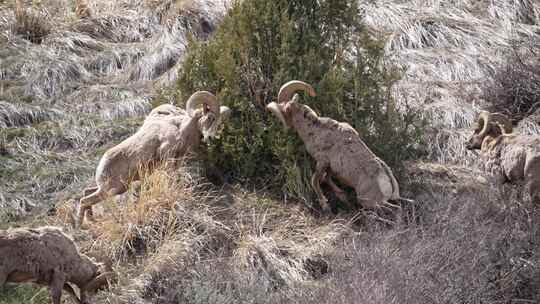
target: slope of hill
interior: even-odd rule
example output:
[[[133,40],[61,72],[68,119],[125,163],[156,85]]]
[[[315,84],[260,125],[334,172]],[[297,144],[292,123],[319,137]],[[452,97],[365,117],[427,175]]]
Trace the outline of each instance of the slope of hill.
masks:
[[[161,169],[144,179],[140,194],[101,204],[98,222],[81,231],[71,230],[69,222],[74,200],[91,180],[97,160],[105,150],[133,132],[154,103],[161,89],[174,82],[190,33],[197,39],[206,39],[226,11],[228,1],[92,1],[93,18],[78,20],[72,12],[71,0],[43,0],[32,10],[40,17],[27,23],[32,33],[47,33],[32,43],[18,27],[9,4],[0,3],[0,228],[21,225],[59,224],[72,234],[84,252],[115,267],[119,282],[93,299],[97,303],[355,303],[361,299],[366,303],[539,303],[540,295],[540,209],[522,198],[520,187],[496,185],[483,171],[477,156],[464,148],[464,142],[478,110],[485,106],[481,89],[492,81],[492,76],[515,48],[529,56],[537,56],[532,48],[518,47],[540,39],[540,5],[533,0],[447,1],[415,1],[382,0],[362,2],[366,23],[374,34],[386,40],[387,61],[403,67],[406,75],[393,89],[399,104],[422,107],[432,123],[427,140],[428,158],[408,164],[408,178],[401,181],[405,196],[415,198],[415,204],[405,206],[402,216],[393,222],[382,222],[365,214],[345,213],[324,219],[299,202],[278,200],[274,194],[237,185],[217,187],[204,180],[195,161],[174,175]],[[17,303],[38,294],[33,301],[48,303],[38,289],[0,288],[0,303]],[[517,131],[537,134],[538,126],[525,118]]]
[[[201,39],[207,36],[226,9],[224,1],[159,2],[125,1],[121,2],[93,1],[91,7],[95,18],[77,20],[72,11],[72,1],[44,1],[39,6],[29,10],[27,20],[16,21],[11,6],[3,5],[0,11],[2,58],[0,65],[0,117],[2,157],[0,181],[3,189],[0,199],[0,206],[4,206],[3,217],[23,214],[38,205],[50,205],[69,195],[79,192],[93,174],[96,162],[106,147],[134,132],[139,122],[135,118],[144,116],[152,107],[152,100],[159,88],[174,82],[189,34]],[[49,33],[37,43],[27,40],[24,33]],[[6,207],[18,209],[6,215]]]

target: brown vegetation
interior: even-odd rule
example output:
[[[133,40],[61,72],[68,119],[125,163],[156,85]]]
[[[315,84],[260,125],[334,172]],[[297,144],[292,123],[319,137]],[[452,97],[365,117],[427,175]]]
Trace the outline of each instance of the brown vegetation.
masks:
[[[16,22],[12,7],[0,7],[0,171],[0,228],[19,226],[64,225],[82,251],[98,261],[111,263],[119,281],[90,300],[95,303],[356,303],[360,298],[367,303],[540,303],[540,208],[522,197],[520,185],[498,185],[482,170],[483,162],[465,148],[465,141],[481,107],[482,87],[505,61],[514,39],[537,37],[540,7],[536,0],[454,1],[363,1],[364,20],[371,33],[387,37],[385,60],[403,67],[406,75],[392,88],[398,110],[407,105],[419,106],[432,120],[433,129],[426,141],[427,160],[408,163],[400,183],[402,195],[416,199],[394,223],[383,223],[370,216],[347,211],[324,219],[308,206],[312,203],[269,192],[266,187],[254,189],[240,185],[219,187],[208,183],[196,161],[176,173],[160,169],[142,178],[141,190],[95,209],[100,221],[79,232],[67,226],[78,191],[92,178],[93,170],[104,151],[134,133],[150,109],[160,103],[174,102],[174,94],[162,94],[157,100],[155,87],[174,84],[190,33],[197,39],[208,35],[203,29],[214,29],[222,13],[221,1],[195,1],[188,15],[178,15],[165,6],[163,24],[159,16],[138,1],[96,1],[92,17],[73,21],[72,7],[65,1],[44,1],[50,15],[42,18],[55,24],[45,36],[37,29],[40,44],[30,42],[25,30],[14,33]],[[0,289],[0,304],[49,303],[39,289],[11,285]],[[514,128],[521,134],[539,134],[539,125],[525,118]],[[534,88],[535,76],[527,71],[508,84]],[[518,109],[532,109],[530,91]]]

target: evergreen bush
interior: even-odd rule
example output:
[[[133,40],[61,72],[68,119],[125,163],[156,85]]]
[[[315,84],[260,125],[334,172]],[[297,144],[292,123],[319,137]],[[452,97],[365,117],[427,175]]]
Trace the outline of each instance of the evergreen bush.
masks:
[[[281,85],[290,80],[296,79],[308,82],[314,86],[318,96],[301,100],[321,115],[350,123],[359,132],[370,148],[396,170],[404,160],[415,153],[414,144],[419,141],[421,128],[416,124],[417,114],[411,110],[398,112],[390,93],[391,85],[400,78],[397,71],[388,70],[382,63],[383,55],[382,44],[371,38],[362,23],[358,2],[354,0],[247,0],[235,3],[217,31],[208,42],[192,42],[179,76],[175,91],[179,100],[186,100],[195,90],[209,90],[234,111],[221,136],[208,146],[205,163],[218,168],[238,181],[280,187],[288,193],[305,198],[313,197],[309,184],[313,163],[294,131],[284,131],[279,121],[264,109],[275,98]]]

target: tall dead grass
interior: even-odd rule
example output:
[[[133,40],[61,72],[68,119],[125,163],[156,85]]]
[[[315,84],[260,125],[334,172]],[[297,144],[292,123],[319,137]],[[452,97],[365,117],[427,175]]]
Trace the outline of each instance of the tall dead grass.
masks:
[[[343,220],[316,218],[300,204],[278,202],[261,194],[244,190],[239,187],[223,189],[207,184],[194,167],[175,172],[158,170],[144,178],[137,198],[125,204],[109,204],[85,233],[78,236],[85,251],[92,255],[112,262],[120,276],[119,282],[108,291],[99,293],[94,300],[123,303],[356,303],[361,299],[369,303],[532,303],[540,300],[537,290],[540,286],[540,230],[536,224],[540,219],[540,209],[523,199],[518,187],[493,188],[489,181],[479,182],[471,168],[451,167],[426,163],[413,166],[404,194],[416,199],[416,203],[404,206],[400,223],[390,228],[383,223],[364,216]]]
[[[120,273],[120,286],[99,295],[117,303],[130,303],[159,298],[160,303],[177,303],[195,296],[203,296],[197,286],[202,278],[212,274],[229,277],[232,287],[241,289],[243,293],[250,289],[269,292],[280,290],[283,295],[296,293],[296,288],[311,282],[327,272],[329,266],[323,256],[331,251],[336,243],[351,231],[346,222],[316,219],[300,206],[286,206],[257,194],[235,188],[225,191],[205,182],[195,168],[184,168],[178,171],[161,168],[142,178],[139,194],[123,203],[103,202],[95,212],[96,222],[88,224],[88,230],[81,232],[73,231],[80,240],[85,252],[113,264]],[[70,202],[58,208],[58,223],[65,221],[73,210],[74,204]],[[241,294],[238,299],[253,296],[249,294]],[[219,273],[220,267],[225,272]]]

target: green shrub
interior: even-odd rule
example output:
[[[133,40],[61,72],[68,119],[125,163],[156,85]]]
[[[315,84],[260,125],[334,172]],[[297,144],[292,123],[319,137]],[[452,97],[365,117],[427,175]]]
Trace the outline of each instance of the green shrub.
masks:
[[[420,128],[414,124],[416,117],[414,112],[398,113],[390,94],[390,87],[399,77],[398,72],[386,70],[381,63],[383,56],[382,44],[369,37],[362,23],[358,2],[354,0],[274,0],[246,0],[235,4],[211,39],[206,42],[192,42],[176,86],[177,100],[186,100],[195,90],[210,90],[235,111],[220,138],[212,142],[207,149],[206,162],[209,166],[217,167],[239,181],[278,187],[285,184],[285,191],[306,198],[312,193],[308,184],[313,164],[297,134],[283,131],[278,120],[265,110],[265,106],[275,98],[281,85],[290,80],[297,79],[305,81],[313,85],[319,96],[302,100],[321,115],[348,122],[356,128],[369,146],[392,167],[399,167],[403,159],[414,155],[414,143],[420,139]]]

